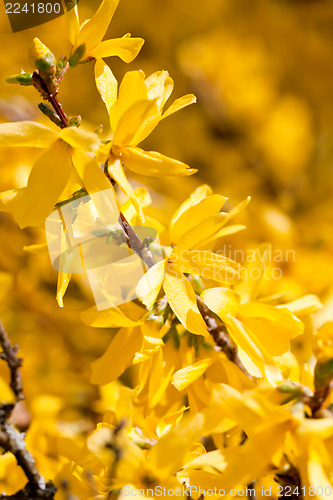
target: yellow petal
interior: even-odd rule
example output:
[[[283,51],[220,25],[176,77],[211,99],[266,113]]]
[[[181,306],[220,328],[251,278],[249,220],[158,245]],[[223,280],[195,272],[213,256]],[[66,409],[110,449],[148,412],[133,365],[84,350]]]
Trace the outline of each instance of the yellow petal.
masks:
[[[151,449],[148,460],[149,468],[161,479],[167,479],[181,468],[185,460],[186,455],[193,443],[197,441],[200,437],[204,419],[203,415],[197,414],[195,417],[184,419],[168,433],[160,439],[158,443]]]
[[[182,251],[174,250],[172,254],[168,257],[170,261],[176,263],[178,269],[182,272],[200,276],[204,278],[209,279],[228,284],[234,284],[240,281],[241,277],[241,266],[236,262],[221,255],[216,254],[209,251],[201,250],[196,250],[190,251],[184,250]]]
[[[62,230],[61,234],[60,251],[59,264],[59,268],[57,284],[57,290],[56,299],[58,303],[59,307],[63,307],[63,298],[65,294],[68,287],[70,281],[74,257],[74,253],[68,252],[68,247],[66,239],[67,237],[67,231]]]
[[[151,101],[146,99],[144,100],[136,101],[126,110],[120,118],[115,129],[112,129],[114,133],[113,138],[113,144],[117,146],[126,146],[131,145],[135,146],[136,142],[135,138],[138,131],[146,120],[149,120],[157,115],[157,105],[155,100]]]
[[[228,314],[231,314],[231,316],[235,316],[237,313],[239,308],[240,300],[239,296],[230,289],[224,288],[218,287],[220,288],[214,288],[208,289],[203,292],[201,296],[205,303],[209,309],[220,317],[223,322],[228,322]]]
[[[215,480],[214,485],[218,489],[223,488],[227,496],[236,485],[244,485],[248,484],[255,478],[260,477],[270,469],[273,456],[283,444],[286,434],[290,427],[290,422],[283,422],[282,424],[272,425],[268,425],[249,438],[244,444],[236,448],[232,449],[232,453],[226,454],[228,464],[221,476]],[[260,448],[260,453],[257,452]]]
[[[186,470],[191,470],[191,469],[195,470],[199,468],[205,468],[210,467],[221,472],[225,469],[227,463],[225,459],[220,450],[215,450],[213,451],[204,453],[197,456],[192,460],[186,464]],[[202,489],[204,487],[201,485]],[[209,489],[209,486],[206,487]]]
[[[73,46],[76,47],[79,37],[79,23],[77,3],[76,0],[68,1],[62,0],[62,4],[64,9],[66,26],[67,31],[69,39]]]
[[[137,225],[137,214],[135,209],[130,199],[125,202],[121,206],[121,211],[125,216],[128,221],[131,225]],[[147,189],[140,187],[134,190],[135,196],[140,206],[143,208],[151,205],[152,202],[151,197]]]
[[[90,380],[92,384],[104,385],[118,378],[132,362],[135,352],[139,350],[142,344],[143,338],[142,334],[139,328],[127,328],[118,331],[103,356],[92,363],[92,371]]]
[[[312,491],[317,492],[316,499],[331,500],[332,496],[332,485],[329,479],[329,475],[325,471],[324,467],[324,463],[328,461],[323,458],[328,455],[323,445],[320,445],[320,440],[317,446],[316,444],[316,440],[314,439],[309,442],[307,449],[308,457],[307,469],[308,473],[308,478],[309,486],[313,487]]]
[[[213,359],[205,359],[195,362],[195,363],[177,371],[173,376],[172,380],[172,384],[173,384],[179,392],[185,389],[196,380],[204,374],[207,369],[215,360]]]
[[[71,168],[71,173],[68,179],[68,181],[64,189],[59,198],[60,202],[71,199],[74,193],[84,188],[84,186],[81,179],[78,174],[75,168],[73,168],[72,170]],[[74,151],[76,150],[72,150],[72,154]]]
[[[184,234],[180,238],[177,243],[179,248],[189,250],[197,247],[208,239],[214,236],[225,224],[228,216],[224,213],[219,214],[210,216],[201,221],[200,223],[189,230]]]
[[[282,380],[282,376],[278,369],[276,364],[272,357],[261,343],[258,338],[252,335],[243,325],[239,320],[231,316],[228,316],[228,330],[233,340],[239,348],[239,354],[244,365],[251,375],[257,376],[257,370],[253,370],[252,363],[259,369],[262,375],[266,375],[267,380],[273,385]],[[244,351],[251,361],[250,365],[246,363],[246,358],[242,357],[240,350]]]
[[[141,38],[133,37],[126,35],[124,37],[107,40],[101,42],[95,47],[87,51],[86,57],[104,58],[113,56],[117,56],[125,62],[128,63],[132,62],[138,55],[145,41]]]
[[[126,316],[122,310],[117,307],[113,307],[105,310],[98,311],[96,306],[95,306],[81,313],[81,318],[84,323],[90,326],[98,328],[109,328],[128,327],[132,327],[140,325],[143,321],[135,321]],[[132,303],[133,308],[136,315],[137,315],[137,306]]]
[[[188,207],[187,209],[178,214],[176,218],[174,216],[170,224],[170,232],[172,242],[177,242],[182,235],[198,224],[209,216],[215,215],[219,213],[227,198],[217,194],[215,195],[210,195],[204,198],[197,203]]]
[[[96,161],[86,154],[80,151],[75,150],[72,156],[72,160],[75,168],[85,187],[88,193],[92,193],[101,191],[109,189],[113,189],[111,184],[104,173],[101,169]]]
[[[119,87],[119,92],[117,101],[110,110],[110,122],[111,128],[114,134],[120,119],[123,115],[135,102],[147,99],[147,88],[145,84],[145,75],[143,71],[128,71],[125,75]]]
[[[223,229],[219,230],[198,244],[197,247],[201,248],[202,247],[206,247],[209,243],[209,245],[217,239],[224,235],[233,234],[233,230],[228,228],[223,227],[228,223],[250,203],[251,197],[249,197],[244,200],[239,204],[227,213],[219,214],[225,216],[224,224],[222,225]]]
[[[85,43],[87,47],[87,50],[89,50],[97,45],[103,38],[105,34],[120,0],[103,0],[100,5],[98,9],[93,16],[93,17],[83,24],[80,31],[80,43]]]
[[[98,136],[94,133],[75,127],[67,127],[62,130],[59,135],[61,139],[74,148],[77,149],[89,152],[95,151],[98,147],[100,143]]]
[[[264,363],[263,356],[256,344],[248,334],[248,333],[244,328],[241,322],[235,318],[228,316],[228,324],[231,326],[228,329],[236,345],[240,347],[244,351],[245,351],[255,365],[260,370],[263,375],[264,371]],[[250,370],[248,366],[244,365],[253,376],[254,374]]]
[[[201,315],[197,306],[196,295],[191,285],[186,277],[173,266],[168,266],[163,286],[170,306],[173,311],[185,328],[191,333],[206,336],[208,336],[206,325]]]
[[[316,312],[323,308],[323,306],[318,297],[314,295],[307,295],[300,298],[290,302],[276,306],[279,308],[285,308],[287,309],[297,316],[305,316]]]
[[[212,190],[210,186],[206,185],[202,185],[197,188],[193,193],[191,193],[190,197],[183,202],[174,214],[172,218],[170,223],[170,227],[172,227],[180,217],[185,212],[191,207],[198,203],[205,198],[210,195],[212,195]]]
[[[57,289],[57,293],[56,297],[59,307],[63,307],[63,298],[65,294],[69,284],[71,278],[71,274],[69,273],[59,272],[58,274]]]
[[[247,207],[251,200],[251,198],[249,195],[247,198],[233,208],[228,212],[228,220],[230,220]]]
[[[212,403],[216,413],[220,412],[229,418],[240,424],[242,428],[249,434],[252,434],[259,425],[267,418],[267,414],[262,406],[259,402],[249,395],[245,395],[234,388],[226,384],[220,384],[217,389],[214,389],[212,393]],[[213,414],[211,414],[208,408],[204,413],[209,417],[207,420],[207,426],[211,420],[214,426],[215,424],[215,419]],[[207,430],[211,430],[208,427]]]
[[[157,152],[146,152],[138,148],[132,147],[128,147],[123,153],[122,158],[125,166],[136,173],[148,176],[156,176],[160,177],[164,176],[187,175],[191,175],[197,171],[194,169],[190,169],[189,166],[181,162],[167,157]]]
[[[171,106],[163,113],[162,118],[163,119],[180,110],[185,107],[197,102],[196,96],[192,94],[188,94],[180,98],[175,100]]]
[[[142,363],[142,362],[150,360],[156,352],[158,352],[164,344],[162,340],[158,338],[154,337],[150,337],[144,336],[144,341],[142,347],[140,351],[136,352],[135,356],[133,360],[133,365]]]
[[[264,276],[265,269],[270,255],[271,249],[271,245],[264,243],[259,246],[255,251],[251,260],[246,267],[246,277],[243,282],[236,286],[234,290],[241,295],[241,302],[246,302],[253,301],[257,296],[259,292],[259,288],[262,280]]]
[[[108,113],[110,112],[110,107],[116,102],[117,98],[118,87],[118,83],[108,65],[104,63],[101,59],[97,59],[95,66],[95,79],[97,88],[106,106]]]
[[[161,119],[161,116],[163,109],[165,103],[171,94],[173,89],[174,84],[167,71],[157,71],[148,77],[145,81],[147,89],[147,96],[148,100],[156,100],[156,114],[147,117],[145,121],[141,125],[132,140],[132,144],[136,145],[143,141],[154,129],[158,124]]]
[[[133,204],[137,212],[141,222],[144,222],[144,215],[133,190],[127,179],[123,169],[121,161],[119,159],[115,159],[113,162],[111,158],[109,163],[108,168],[110,175],[116,182],[119,186],[122,191],[129,197]]]
[[[220,238],[222,238],[226,236],[234,234],[243,230],[247,227],[243,225],[231,225],[221,229],[221,230],[216,233],[210,238],[206,239],[202,244],[198,245],[198,248],[209,248],[214,241]]]
[[[34,165],[31,171],[28,181],[27,186],[23,191],[18,202],[14,208],[14,216],[21,228],[39,225],[45,222],[45,220],[52,211],[60,195],[65,187],[71,172],[72,164],[69,147],[63,141],[58,141],[55,145],[41,156]]]
[[[167,71],[158,71],[146,78],[145,82],[147,89],[147,95],[148,99],[152,100],[156,99],[158,106],[159,114],[161,114],[163,108],[165,103],[170,96],[174,87],[174,83],[172,79]]]
[[[271,355],[276,356],[282,355],[290,349],[290,339],[294,338],[302,334],[304,329],[303,323],[297,318],[286,308],[278,308],[267,304],[257,303],[247,303],[241,305],[237,314],[242,320],[255,334]]]
[[[47,127],[36,122],[28,121],[23,121],[21,122],[16,122],[0,124],[0,146],[25,147],[29,147],[48,148],[58,139],[58,133]]]
[[[140,280],[137,286],[136,291],[137,295],[140,299],[146,306],[149,310],[152,307],[156,300],[162,285],[165,275],[165,269],[166,263],[163,259],[163,261],[159,262],[149,269]]]

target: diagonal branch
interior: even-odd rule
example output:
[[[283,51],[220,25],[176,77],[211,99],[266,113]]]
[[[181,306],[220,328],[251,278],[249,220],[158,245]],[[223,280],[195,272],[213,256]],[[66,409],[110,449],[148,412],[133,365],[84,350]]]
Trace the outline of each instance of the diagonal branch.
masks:
[[[0,406],[0,447],[16,456],[17,463],[23,470],[29,482],[22,491],[12,497],[8,496],[1,496],[1,498],[53,498],[56,490],[55,486],[51,483],[47,483],[38,471],[36,467],[34,458],[27,449],[24,439],[24,434],[15,429],[8,420],[16,403],[20,400],[24,399],[22,380],[20,370],[22,360],[17,357],[18,346],[12,346],[7,333],[3,325],[0,320],[0,341],[3,351],[0,356],[7,364],[9,368],[11,380],[10,385],[16,397],[15,404],[6,404]]]
[[[119,224],[120,224],[125,234],[127,239],[127,243],[130,249],[134,250],[137,255],[141,258],[146,265],[148,269],[152,267],[154,263],[151,253],[149,249],[141,240],[137,235],[127,220],[122,212],[120,212],[119,220]]]
[[[16,403],[20,400],[24,399],[23,391],[23,387],[20,369],[22,363],[22,359],[17,357],[18,346],[12,346],[9,340],[7,333],[4,328],[0,320],[0,343],[4,352],[1,353],[1,357],[8,365],[10,372],[11,379],[10,386],[14,393],[16,397]]]
[[[199,310],[207,326],[207,330],[214,340],[217,346],[219,346],[226,355],[229,360],[235,363],[248,378],[252,379],[252,376],[248,372],[242,363],[239,357],[237,347],[235,343],[231,339],[229,334],[222,323],[218,323],[216,319],[212,316],[211,312],[204,302],[201,297],[197,295],[197,301]]]

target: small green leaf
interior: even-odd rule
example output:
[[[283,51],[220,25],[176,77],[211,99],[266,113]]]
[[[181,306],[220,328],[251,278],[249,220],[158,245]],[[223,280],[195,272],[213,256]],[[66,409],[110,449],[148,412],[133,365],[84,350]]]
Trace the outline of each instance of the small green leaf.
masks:
[[[61,120],[55,112],[52,107],[44,103],[40,103],[38,106],[38,107],[42,113],[48,117],[51,121],[57,125],[57,126],[62,127],[62,123]]]
[[[22,73],[10,76],[6,80],[7,83],[18,84],[25,86],[28,86],[33,85],[32,76],[32,74],[30,73],[26,73],[22,72]]]
[[[69,60],[69,64],[71,67],[75,67],[76,66],[80,63],[83,58],[86,51],[86,45],[84,44],[80,44],[82,45],[79,45],[70,57]]]

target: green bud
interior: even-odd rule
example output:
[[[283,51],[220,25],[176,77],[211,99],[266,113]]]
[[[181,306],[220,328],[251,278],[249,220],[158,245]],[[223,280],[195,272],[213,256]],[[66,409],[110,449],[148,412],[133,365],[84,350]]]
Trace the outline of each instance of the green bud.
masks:
[[[38,38],[34,38],[33,43],[30,49],[29,54],[31,64],[37,68],[42,76],[47,75],[55,69],[56,60],[53,54]]]
[[[201,278],[197,275],[191,275],[191,283],[196,293],[199,295],[204,291],[205,287],[205,286]]]
[[[8,77],[6,80],[7,83],[18,84],[25,86],[28,86],[33,85],[32,76],[32,74],[30,73],[26,73],[22,72],[22,73]]]
[[[69,60],[69,65],[72,67],[74,67],[78,65],[82,60],[86,51],[86,44],[82,44],[78,46],[70,57]]]
[[[297,383],[290,381],[286,381],[279,385],[277,388],[278,391],[286,396],[285,402],[284,400],[282,404],[284,404],[294,399],[298,399],[302,400],[304,398],[308,398],[312,397],[312,391],[307,387]]]
[[[48,75],[48,74],[53,72],[53,70],[55,67],[55,61],[54,57],[52,53],[49,53],[49,54],[41,58],[35,60],[35,65],[36,67],[39,71],[40,75]]]
[[[328,383],[329,381],[333,379],[333,359],[329,359],[328,361],[324,362],[320,362],[318,361],[315,367],[315,386],[318,387]]]
[[[48,105],[44,103],[40,103],[38,106],[38,107],[42,113],[48,117],[51,121],[57,125],[57,126],[62,127],[62,123],[60,119],[51,106]]]

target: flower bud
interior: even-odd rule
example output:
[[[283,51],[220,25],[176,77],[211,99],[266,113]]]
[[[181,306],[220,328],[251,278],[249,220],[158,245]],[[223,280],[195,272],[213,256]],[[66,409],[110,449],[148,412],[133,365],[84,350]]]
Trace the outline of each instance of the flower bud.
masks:
[[[37,68],[42,76],[48,76],[53,73],[55,68],[56,60],[53,54],[38,38],[34,38],[32,46],[29,52],[29,58],[32,65]]]
[[[51,121],[57,125],[57,126],[62,127],[62,123],[60,119],[51,106],[48,105],[44,103],[40,103],[38,106],[38,107],[43,114],[48,117]]]

